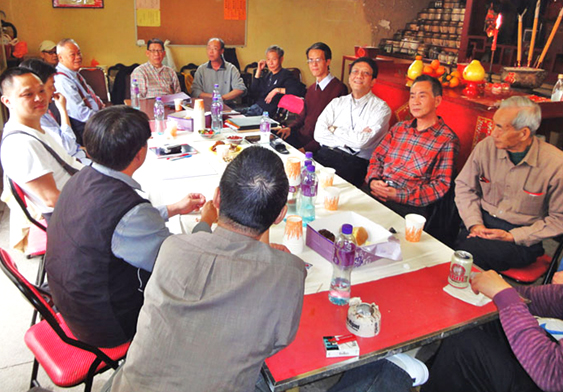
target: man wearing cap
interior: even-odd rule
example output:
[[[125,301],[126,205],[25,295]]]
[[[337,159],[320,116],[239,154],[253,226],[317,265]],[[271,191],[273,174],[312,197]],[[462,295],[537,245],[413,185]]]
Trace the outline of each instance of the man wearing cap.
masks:
[[[75,132],[78,143],[82,144],[82,135],[86,121],[95,113],[105,106],[102,102],[78,71],[79,71],[82,65],[82,56],[79,45],[72,39],[67,38],[60,41],[57,45],[57,53],[59,60],[55,82],[56,91],[64,95],[67,101],[67,110],[70,118],[73,131]]]
[[[58,60],[56,48],[56,44],[52,41],[48,40],[43,40],[39,46],[39,50],[41,59],[45,62],[53,66],[57,66]]]
[[[163,65],[163,61],[166,55],[166,51],[162,40],[154,38],[148,41],[147,46],[146,55],[149,61],[136,68],[131,75],[131,80],[136,79],[139,85],[139,93],[141,98],[154,98],[158,96],[180,93],[181,89],[178,78],[175,71],[170,67]]]

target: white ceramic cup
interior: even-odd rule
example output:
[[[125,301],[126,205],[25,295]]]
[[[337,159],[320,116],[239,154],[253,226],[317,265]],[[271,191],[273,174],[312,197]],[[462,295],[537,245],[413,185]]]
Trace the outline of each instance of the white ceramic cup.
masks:
[[[412,242],[419,242],[420,240],[423,228],[426,221],[426,218],[420,215],[416,214],[407,214],[405,217],[405,237],[407,241]]]

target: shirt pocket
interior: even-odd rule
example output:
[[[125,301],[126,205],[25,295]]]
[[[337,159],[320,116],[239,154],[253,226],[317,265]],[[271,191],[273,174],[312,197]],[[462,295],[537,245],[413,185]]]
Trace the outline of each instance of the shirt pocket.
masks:
[[[525,184],[522,190],[518,192],[518,212],[527,215],[531,215],[541,217],[543,217],[544,213],[544,206],[546,202],[547,194],[545,187],[529,184]]]

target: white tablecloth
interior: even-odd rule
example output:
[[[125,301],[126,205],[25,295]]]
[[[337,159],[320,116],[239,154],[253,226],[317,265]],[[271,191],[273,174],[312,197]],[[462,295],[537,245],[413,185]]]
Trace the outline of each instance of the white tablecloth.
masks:
[[[203,193],[209,201],[212,197],[227,164],[209,149],[216,141],[234,133],[226,128],[222,134],[211,140],[204,139],[197,134],[187,133],[179,135],[175,140],[167,140],[162,137],[149,140],[149,147],[169,143],[188,143],[197,149],[199,153],[189,158],[175,160],[157,159],[155,154],[150,151],[143,166],[133,176],[141,185],[154,205],[170,204],[177,201],[188,193],[193,192]],[[419,243],[406,242],[404,234],[404,219],[344,180],[336,176],[333,185],[341,189],[339,211],[353,211],[388,229],[392,227],[397,231],[396,238],[400,239],[403,261],[380,260],[374,263],[357,268],[352,273],[352,285],[375,280],[447,262],[448,263],[454,251],[424,232]],[[312,264],[306,280],[305,294],[328,290],[332,272],[332,265],[325,259],[306,246],[304,252],[298,256]],[[199,213],[193,213],[185,216],[172,218],[168,224],[173,233],[190,232],[199,217]],[[285,224],[282,223],[270,229],[270,242],[281,243]],[[326,211],[322,205],[322,197],[317,197],[316,214],[318,218],[337,213]],[[291,155],[278,155],[285,161],[288,156],[297,156],[303,159],[303,154],[288,145]],[[249,147],[244,141],[241,147]]]

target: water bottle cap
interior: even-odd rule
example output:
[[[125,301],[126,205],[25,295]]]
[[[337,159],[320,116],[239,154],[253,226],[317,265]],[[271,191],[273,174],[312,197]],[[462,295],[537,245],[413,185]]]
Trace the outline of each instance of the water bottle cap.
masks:
[[[156,97],[156,101],[161,101],[161,97]]]
[[[315,168],[311,163],[309,160],[309,165],[306,165],[307,171],[310,172],[315,172]]]
[[[311,160],[305,160],[304,164],[306,167],[312,164]]]
[[[214,87],[217,88],[219,87],[219,84],[214,84]]]
[[[313,153],[311,152],[306,152],[305,155],[306,158],[311,159],[312,159],[313,155]]]
[[[136,77],[134,80],[133,78],[133,82],[137,82],[137,81]]]
[[[349,224],[343,224],[341,229],[343,234],[348,235],[352,234],[353,230],[353,226]]]
[[[266,111],[264,111],[263,113],[263,117],[264,116],[268,117],[269,115],[270,114]]]

